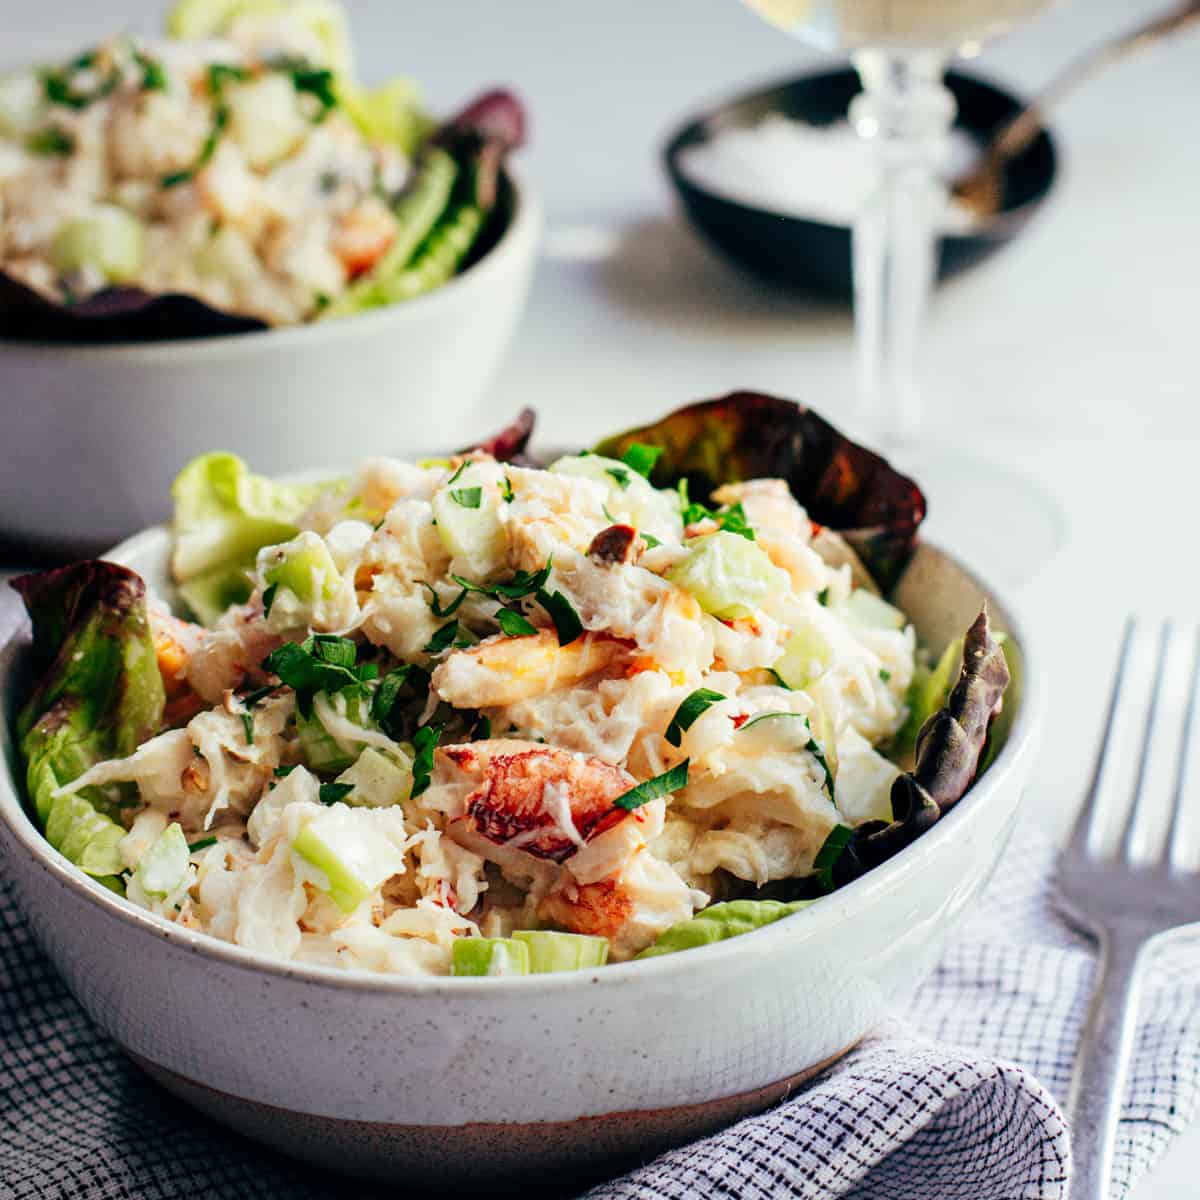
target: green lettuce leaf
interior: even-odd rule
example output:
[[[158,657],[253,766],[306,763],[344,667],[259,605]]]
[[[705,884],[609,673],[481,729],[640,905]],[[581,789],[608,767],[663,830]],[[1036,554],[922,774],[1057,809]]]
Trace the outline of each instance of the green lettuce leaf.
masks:
[[[741,899],[714,904],[689,919],[679,922],[665,930],[652,945],[639,953],[636,958],[643,959],[694,948],[738,936],[766,926],[807,906],[812,901],[802,900],[787,903],[769,899]]]
[[[246,602],[252,589],[250,574],[258,549],[292,539],[299,531],[298,518],[327,484],[282,484],[251,473],[242,459],[226,452],[214,452],[192,460],[171,486],[175,503],[172,572],[184,600],[201,622],[211,625],[231,605]]]
[[[19,716],[15,733],[26,765],[28,794],[49,842],[80,868],[118,890],[122,865],[117,847],[126,830],[116,819],[121,797],[95,789],[56,798],[53,793],[102,760],[126,756],[159,730],[164,704],[164,692],[146,611],[144,583],[136,573],[110,562],[90,561],[16,579],[11,583],[21,596],[32,621],[35,686]]]

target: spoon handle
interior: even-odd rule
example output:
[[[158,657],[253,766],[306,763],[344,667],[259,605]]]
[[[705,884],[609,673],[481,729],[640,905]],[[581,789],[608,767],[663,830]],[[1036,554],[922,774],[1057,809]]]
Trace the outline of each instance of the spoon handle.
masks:
[[[1010,158],[1021,152],[1036,136],[1042,125],[1045,112],[1067,94],[1108,66],[1182,30],[1200,18],[1200,0],[1185,0],[1168,11],[1103,44],[1075,60],[1035,96],[992,140],[988,156],[996,161]]]

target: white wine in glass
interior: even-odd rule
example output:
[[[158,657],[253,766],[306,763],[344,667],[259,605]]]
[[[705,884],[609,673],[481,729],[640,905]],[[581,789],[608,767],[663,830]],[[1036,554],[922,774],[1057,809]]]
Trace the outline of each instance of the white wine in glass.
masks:
[[[746,0],[747,4],[775,26],[825,49],[887,48],[932,49],[941,47],[953,53],[1004,32],[1045,6],[1047,0]]]
[[[1063,532],[1056,507],[1045,494],[1001,466],[969,461],[956,451],[937,451],[938,432],[921,429],[922,407],[915,377],[917,345],[936,272],[939,224],[948,199],[939,171],[946,155],[956,104],[943,79],[952,56],[976,51],[982,41],[1012,28],[1048,6],[1051,0],[743,0],[756,13],[792,35],[826,50],[848,52],[864,87],[847,114],[852,125],[873,150],[879,165],[879,184],[855,221],[853,243],[855,333],[859,371],[857,430],[919,476],[931,495],[931,512],[959,513],[975,524],[942,533],[955,543],[981,545],[978,513],[1005,512],[1005,522],[991,531],[991,565],[1017,580],[1028,572],[1035,545],[1052,552]]]

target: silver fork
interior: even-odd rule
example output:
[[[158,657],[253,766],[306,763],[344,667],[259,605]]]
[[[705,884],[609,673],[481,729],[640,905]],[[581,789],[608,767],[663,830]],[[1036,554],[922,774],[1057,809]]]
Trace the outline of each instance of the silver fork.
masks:
[[[1160,858],[1150,865],[1133,861],[1134,824],[1146,818],[1144,796],[1151,746],[1160,720],[1171,627],[1165,624],[1159,636],[1156,669],[1132,799],[1116,858],[1103,858],[1096,848],[1100,787],[1110,750],[1114,724],[1135,640],[1136,624],[1131,617],[1126,626],[1108,709],[1106,724],[1089,788],[1070,840],[1058,858],[1057,878],[1060,907],[1071,922],[1099,941],[1100,961],[1090,1011],[1079,1045],[1068,1105],[1074,1160],[1073,1200],[1109,1200],[1116,1132],[1136,1026],[1138,996],[1147,963],[1158,941],[1166,934],[1200,919],[1200,876],[1180,868],[1181,818],[1187,784],[1187,748],[1197,720],[1197,685],[1200,680],[1200,637],[1193,648],[1188,694],[1164,848]]]

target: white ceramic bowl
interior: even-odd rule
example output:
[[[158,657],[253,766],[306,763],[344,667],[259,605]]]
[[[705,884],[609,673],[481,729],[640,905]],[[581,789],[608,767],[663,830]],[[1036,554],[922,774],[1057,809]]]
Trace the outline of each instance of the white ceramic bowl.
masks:
[[[11,550],[29,548],[70,557],[92,555],[167,515],[170,482],[189,458],[217,447],[239,453],[259,471],[275,476],[353,457],[362,446],[397,455],[435,445],[453,445],[463,429],[488,427],[488,414],[474,411],[513,333],[528,290],[542,218],[538,199],[527,184],[513,179],[513,215],[495,246],[467,271],[424,297],[347,319],[299,327],[196,340],[108,346],[48,345],[0,340],[0,423],[6,431],[0,458],[0,540]]]
[[[20,768],[7,730],[27,686],[28,632],[23,630],[0,652],[0,685],[8,718],[1,733],[11,770],[0,782],[0,841],[18,897],[41,944],[92,1018],[168,1089],[219,1121],[294,1156],[343,1171],[406,1183],[496,1180],[507,1173],[610,1167],[652,1154],[770,1104],[851,1047],[884,1016],[895,1011],[936,962],[950,929],[983,888],[1008,838],[1029,773],[1043,705],[1037,659],[1008,606],[991,595],[994,623],[1014,636],[1024,662],[1009,695],[1016,714],[1000,755],[967,797],[920,839],[893,859],[810,908],[755,933],[701,949],[582,973],[503,979],[400,979],[283,963],[178,927],[128,904],[78,872],[44,841],[21,805]],[[921,547],[896,593],[923,638],[936,648],[967,627],[988,591],[943,551]],[[167,533],[152,529],[113,552],[166,595]]]

